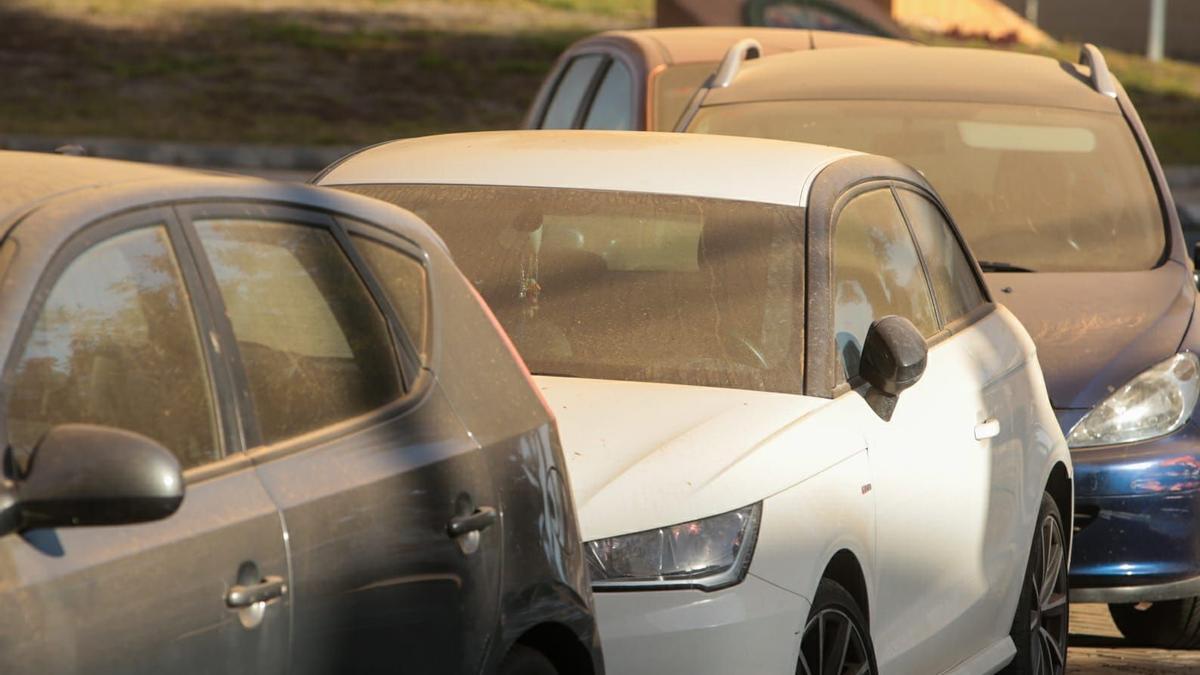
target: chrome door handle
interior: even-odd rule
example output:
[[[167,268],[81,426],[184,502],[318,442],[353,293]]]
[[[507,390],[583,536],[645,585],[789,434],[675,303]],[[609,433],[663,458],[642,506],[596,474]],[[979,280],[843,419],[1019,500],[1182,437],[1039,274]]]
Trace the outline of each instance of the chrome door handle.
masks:
[[[497,519],[497,514],[495,508],[484,506],[476,509],[473,513],[452,518],[447,525],[447,533],[452,537],[459,537],[474,532],[479,532],[493,525]]]
[[[1000,422],[995,418],[990,418],[976,425],[974,431],[975,440],[984,440],[996,437],[1000,432]]]
[[[228,592],[226,598],[227,606],[231,608],[245,608],[261,602],[266,602],[283,596],[287,591],[287,584],[281,577],[273,576],[267,576],[260,583],[254,584],[233,586]]]

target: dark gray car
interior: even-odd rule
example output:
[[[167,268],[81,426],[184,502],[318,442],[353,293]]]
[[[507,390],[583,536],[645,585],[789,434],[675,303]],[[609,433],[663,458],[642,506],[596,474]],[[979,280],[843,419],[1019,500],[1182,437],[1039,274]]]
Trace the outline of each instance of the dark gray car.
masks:
[[[602,671],[589,588],[555,423],[502,332],[426,225],[408,212],[373,200],[316,188],[90,159],[3,152],[0,165],[0,353],[5,355],[0,426],[7,448],[0,504],[0,669],[6,672],[222,672],[587,673]]]

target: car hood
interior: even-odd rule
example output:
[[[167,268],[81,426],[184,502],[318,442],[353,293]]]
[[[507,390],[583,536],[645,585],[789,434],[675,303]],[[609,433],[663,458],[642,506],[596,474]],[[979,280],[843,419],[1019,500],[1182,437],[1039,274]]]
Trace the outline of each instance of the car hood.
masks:
[[[591,540],[679,523],[733,510],[761,500],[816,473],[839,460],[833,443],[804,443],[799,437],[799,421],[830,402],[825,399],[786,394],[665,384],[538,376],[534,377],[556,416],[584,540]]]
[[[1012,311],[1023,324],[1035,342],[1052,404],[1059,409],[1085,409],[1094,406],[1137,374],[1176,352],[1191,319],[1196,292],[1186,268],[1173,261],[1152,270],[1128,272],[1054,273],[990,273],[986,276],[994,298]]]

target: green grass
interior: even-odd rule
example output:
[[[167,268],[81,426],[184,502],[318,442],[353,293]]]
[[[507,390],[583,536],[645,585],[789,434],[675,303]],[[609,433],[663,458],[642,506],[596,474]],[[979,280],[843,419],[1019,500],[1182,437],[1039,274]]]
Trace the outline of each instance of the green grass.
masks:
[[[600,30],[649,25],[653,15],[653,0],[7,0],[0,3],[0,72],[4,72],[5,94],[0,100],[0,133],[129,137],[146,139],[303,144],[366,144],[397,137],[473,129],[516,127],[554,58],[575,39]],[[1165,163],[1200,164],[1200,65],[1169,61],[1154,65],[1139,56],[1105,50],[1109,63],[1131,94]],[[1061,44],[1043,54],[1074,61],[1078,45]]]

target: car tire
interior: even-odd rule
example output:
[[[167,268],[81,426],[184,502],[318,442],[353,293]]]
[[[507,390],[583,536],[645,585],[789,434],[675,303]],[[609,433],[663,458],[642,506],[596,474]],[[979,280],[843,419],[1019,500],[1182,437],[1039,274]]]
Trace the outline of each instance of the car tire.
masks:
[[[1200,649],[1200,598],[1192,597],[1152,603],[1140,609],[1137,604],[1109,604],[1109,610],[1115,624],[1128,641],[1137,645],[1175,649]]]
[[[515,644],[505,657],[498,670],[498,675],[558,675],[558,671],[552,662],[541,652],[531,647],[521,644]]]
[[[823,579],[818,586],[802,636],[797,675],[815,675],[828,672],[849,672],[877,675],[878,671],[867,621],[857,603],[844,587],[830,579]],[[842,658],[839,669],[830,671],[824,661],[831,658]]]
[[[1010,633],[1017,652],[1012,661],[1002,672],[1006,675],[1060,675],[1065,672],[1069,626],[1069,600],[1067,576],[1067,554],[1062,517],[1055,501],[1047,492],[1043,494],[1027,564],[1022,581],[1020,597]]]

